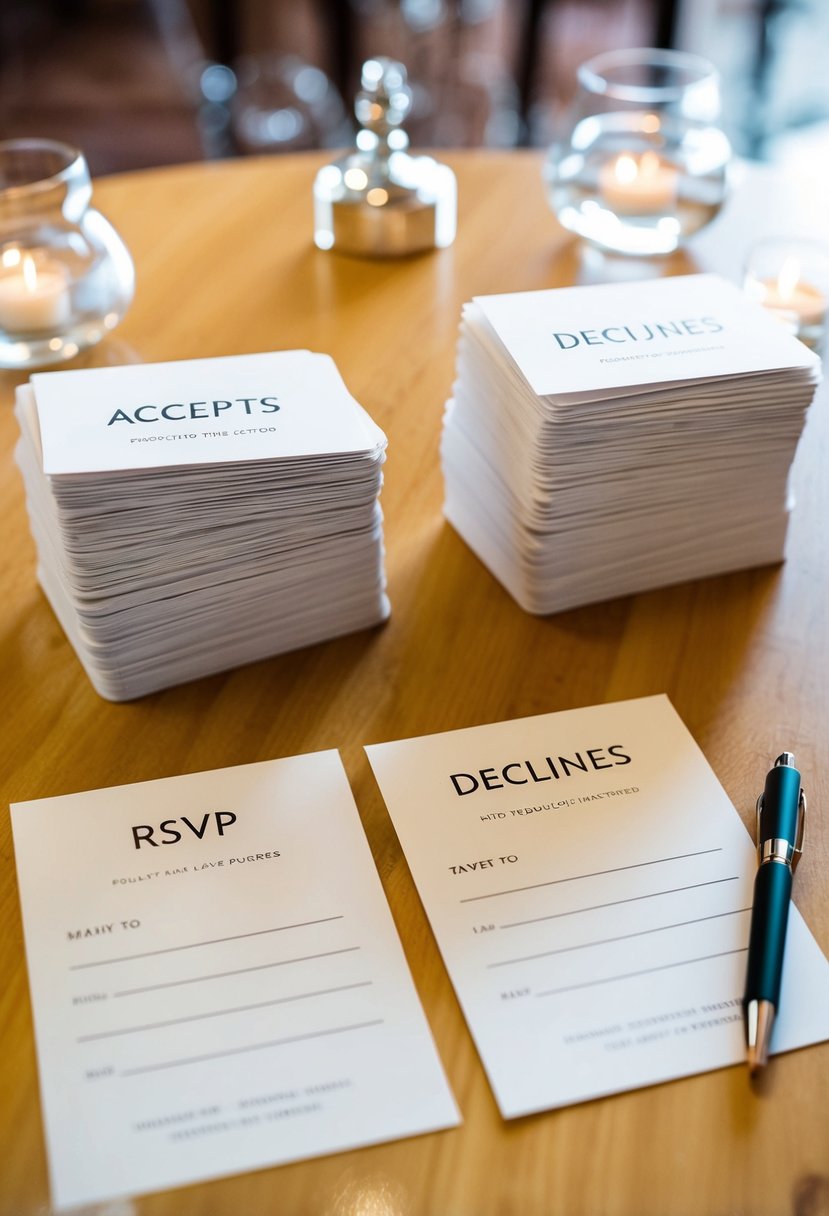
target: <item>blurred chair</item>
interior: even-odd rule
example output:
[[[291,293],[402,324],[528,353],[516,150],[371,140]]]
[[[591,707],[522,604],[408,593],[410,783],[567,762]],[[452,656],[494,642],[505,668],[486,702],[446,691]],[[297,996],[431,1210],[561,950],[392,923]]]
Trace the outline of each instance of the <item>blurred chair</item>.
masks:
[[[94,174],[197,159],[203,155],[196,110],[187,89],[171,66],[147,0],[1,0],[0,15],[0,137],[45,136],[82,146]]]

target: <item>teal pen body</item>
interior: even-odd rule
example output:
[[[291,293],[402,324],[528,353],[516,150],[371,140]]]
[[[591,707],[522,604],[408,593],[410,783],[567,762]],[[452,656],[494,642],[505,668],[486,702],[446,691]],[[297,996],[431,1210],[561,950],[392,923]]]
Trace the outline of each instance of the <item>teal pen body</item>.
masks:
[[[792,871],[784,862],[772,861],[760,866],[755,878],[748,959],[745,1000],[769,1000],[777,1009],[779,1002],[784,950],[792,885]]]
[[[778,763],[767,774],[758,819],[758,851],[761,859],[755,879],[744,1005],[752,1001],[768,1001],[777,1009],[779,1004],[785,942],[792,888],[795,850],[800,838],[801,796],[801,775],[790,763]]]
[[[801,781],[801,774],[796,768],[786,765],[777,765],[769,771],[765,783],[761,816],[761,828],[762,836],[758,843],[777,838],[785,839],[793,844],[797,840]]]

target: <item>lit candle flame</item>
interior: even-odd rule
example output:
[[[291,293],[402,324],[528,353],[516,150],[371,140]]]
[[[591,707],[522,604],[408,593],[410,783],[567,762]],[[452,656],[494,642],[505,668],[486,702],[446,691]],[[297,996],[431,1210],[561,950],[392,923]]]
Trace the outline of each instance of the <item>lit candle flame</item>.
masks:
[[[27,255],[23,257],[22,268],[22,274],[25,287],[27,291],[34,293],[37,289],[38,278],[36,265],[32,255]]]
[[[635,159],[630,154],[622,154],[617,159],[615,166],[615,177],[620,184],[627,185],[635,181],[639,171]]]
[[[651,150],[646,150],[637,160],[632,154],[620,154],[615,163],[614,172],[617,182],[623,186],[632,185],[639,177],[645,182],[652,182],[658,174],[660,169],[660,160],[658,155]]]
[[[789,302],[800,280],[801,268],[799,259],[795,256],[787,256],[780,269],[777,280],[777,289],[781,298],[785,302]]]

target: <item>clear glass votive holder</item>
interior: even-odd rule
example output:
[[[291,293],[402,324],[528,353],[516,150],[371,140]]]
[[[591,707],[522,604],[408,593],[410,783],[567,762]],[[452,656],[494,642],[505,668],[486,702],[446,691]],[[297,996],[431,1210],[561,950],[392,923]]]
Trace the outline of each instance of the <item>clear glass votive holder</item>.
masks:
[[[744,288],[747,294],[767,308],[797,337],[813,350],[819,350],[824,337],[829,299],[829,248],[812,240],[781,237],[769,237],[755,243],[748,252],[744,276]]]
[[[718,124],[720,106],[718,74],[711,64],[700,57],[678,52],[646,48],[608,52],[595,57],[578,68],[578,91],[562,138],[551,146],[544,171],[550,206],[564,227],[605,250],[639,257],[670,254],[717,215],[726,196],[730,143]]]
[[[128,250],[111,224],[89,205],[93,189],[85,158],[76,148],[56,142],[34,138],[0,142],[0,367],[10,369],[40,367],[69,360],[116,328],[133,298],[134,268]]]

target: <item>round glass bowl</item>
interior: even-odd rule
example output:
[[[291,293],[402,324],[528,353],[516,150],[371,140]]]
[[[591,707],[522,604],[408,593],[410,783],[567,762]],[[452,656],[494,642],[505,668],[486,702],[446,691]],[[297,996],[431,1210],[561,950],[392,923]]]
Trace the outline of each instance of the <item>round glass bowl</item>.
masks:
[[[134,268],[126,247],[112,225],[90,205],[92,187],[86,160],[77,149],[52,141],[27,139],[0,142],[0,367],[14,369],[43,366],[71,359],[81,350],[97,342],[118,325],[133,298]]]
[[[720,109],[718,75],[710,63],[693,55],[649,48],[603,53],[578,68],[578,89],[564,137],[550,148],[544,171],[550,204],[562,226],[606,250],[637,256],[662,255],[672,252],[717,215],[726,195],[726,169],[731,156],[729,140],[717,124]]]

